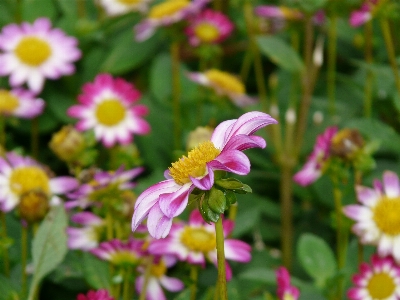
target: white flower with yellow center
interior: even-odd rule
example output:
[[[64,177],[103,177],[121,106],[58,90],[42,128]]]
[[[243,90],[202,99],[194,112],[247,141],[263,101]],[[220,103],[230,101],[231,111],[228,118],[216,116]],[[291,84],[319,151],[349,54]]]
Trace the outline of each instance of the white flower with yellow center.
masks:
[[[94,82],[85,84],[83,88],[84,93],[77,97],[80,104],[70,107],[67,112],[69,116],[81,119],[75,127],[80,131],[85,131],[93,128],[97,140],[101,140],[106,147],[111,147],[117,143],[124,144],[128,144],[132,142],[133,138],[133,134],[147,134],[150,130],[149,124],[141,118],[148,113],[147,107],[143,105],[137,105],[134,103],[140,99],[140,92],[135,89],[133,85],[120,78],[114,79],[110,74],[100,74],[95,78]]]
[[[378,254],[382,257],[388,255],[392,255],[399,264],[400,262],[400,186],[398,175],[390,171],[385,171],[383,175],[383,184],[379,181],[375,181],[373,189],[361,186],[356,186],[357,197],[362,205],[351,205],[345,206],[343,210],[345,215],[358,222],[352,228],[354,233],[360,237],[362,243],[367,244],[377,245]]]
[[[0,158],[0,209],[6,213],[16,207],[20,202],[21,198],[31,192],[39,193],[47,197],[52,205],[60,203],[60,198],[56,195],[66,193],[78,187],[78,181],[74,178],[65,176],[63,177],[50,178],[41,165],[29,157],[23,157],[11,152],[7,153],[5,158]]]
[[[27,90],[19,89],[8,90],[0,89],[0,116],[12,116],[29,119],[36,117],[42,113],[45,105],[45,103],[41,98],[36,98],[32,92]]]
[[[145,12],[148,8],[148,4],[153,0],[100,0],[99,2],[100,4],[104,9],[107,15],[112,16],[114,16],[128,13],[134,11]]]
[[[15,87],[20,86],[26,82],[30,90],[36,93],[40,93],[43,87],[45,78],[57,79],[64,75],[69,75],[75,72],[75,68],[73,63],[81,57],[81,53],[77,46],[77,39],[65,35],[63,31],[59,29],[51,29],[52,24],[50,20],[46,18],[39,18],[32,24],[25,22],[21,24],[12,24],[5,26],[0,34],[0,75],[5,76],[10,75],[9,81],[11,86]]]

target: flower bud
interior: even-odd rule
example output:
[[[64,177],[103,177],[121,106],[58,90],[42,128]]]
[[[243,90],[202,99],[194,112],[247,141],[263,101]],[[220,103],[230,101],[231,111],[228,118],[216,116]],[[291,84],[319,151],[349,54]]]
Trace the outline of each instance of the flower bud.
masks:
[[[359,151],[364,145],[364,140],[359,131],[355,129],[351,129],[345,128],[337,133],[332,139],[330,148],[331,154],[337,156],[352,160],[356,156]]]
[[[21,220],[22,219],[29,223],[33,223],[41,221],[46,215],[49,210],[49,199],[47,195],[43,191],[39,190],[32,190],[21,195],[19,204],[18,209]]]
[[[50,149],[62,160],[68,162],[72,160],[78,156],[82,151],[84,149],[85,145],[84,139],[81,133],[76,130],[70,125],[64,126],[61,130],[53,135],[51,140],[49,144]]]

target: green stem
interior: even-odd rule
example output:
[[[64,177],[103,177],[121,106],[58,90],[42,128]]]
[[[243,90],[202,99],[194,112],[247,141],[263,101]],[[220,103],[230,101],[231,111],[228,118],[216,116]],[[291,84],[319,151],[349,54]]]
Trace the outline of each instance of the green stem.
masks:
[[[358,240],[357,241],[357,250],[358,264],[360,265],[364,260],[364,247],[362,243]]]
[[[345,265],[346,256],[347,248],[347,240],[346,235],[344,231],[343,225],[342,208],[342,192],[334,182],[334,188],[333,192],[334,196],[335,211],[336,217],[336,224],[337,246],[337,255],[338,267],[339,271],[342,270]],[[341,278],[338,283],[337,293],[339,298],[337,299],[342,299],[343,281]]]
[[[146,298],[147,287],[148,285],[151,274],[151,271],[153,263],[154,257],[149,255],[146,268],[144,276],[144,280],[143,284],[139,298],[139,300],[145,300]]]
[[[85,19],[86,13],[85,0],[78,0],[78,5],[77,10],[78,8],[78,14],[79,18],[83,19],[84,17]]]
[[[366,117],[370,118],[372,110],[372,94],[373,78],[374,78],[372,70],[369,67],[367,70],[365,86],[364,91],[365,95],[364,102],[364,112]],[[365,60],[370,67],[373,62],[373,46],[372,42],[373,36],[373,29],[372,22],[370,21],[365,24]]]
[[[31,135],[31,146],[32,156],[36,159],[38,158],[39,152],[39,117],[37,117],[32,120]]]
[[[195,265],[191,265],[190,268],[190,277],[191,281],[190,292],[190,300],[196,300],[197,289],[198,273],[198,267]]]
[[[174,149],[180,149],[181,126],[180,117],[180,96],[181,92],[180,79],[179,64],[180,66],[179,43],[177,42],[172,42],[170,50],[171,54],[172,66],[172,98],[173,104],[174,138]]]
[[[333,16],[329,25],[329,43],[328,48],[327,83],[327,88],[329,103],[329,112],[332,117],[336,113],[335,96],[335,89],[336,69],[337,47],[337,17]]]
[[[394,77],[396,87],[400,97],[400,81],[396,59],[395,51],[391,33],[390,28],[389,21],[385,19],[382,19],[381,24],[381,26],[385,42],[387,52],[390,64]]]
[[[247,50],[244,57],[241,68],[240,75],[241,80],[244,82],[247,80],[250,70],[253,59],[253,56],[252,51]]]
[[[132,295],[130,293],[130,286],[131,286],[130,282],[130,278],[131,268],[127,267],[126,267],[124,271],[124,275],[123,292],[123,300],[130,300],[132,299]]]
[[[24,299],[27,291],[27,280],[26,269],[27,263],[28,247],[27,242],[28,244],[28,230],[27,225],[22,225],[21,228],[21,272],[22,276],[21,281],[21,298]]]
[[[4,243],[3,252],[4,273],[6,277],[9,277],[10,275],[10,265],[8,247],[8,240],[7,229],[6,214],[2,211],[0,211],[1,222],[2,226],[2,232],[1,230],[3,242]]]
[[[227,300],[226,273],[225,266],[224,243],[223,223],[222,222],[223,215],[222,214],[216,223],[215,222],[216,240],[217,255],[218,269],[218,278],[217,285],[219,290],[220,300]]]

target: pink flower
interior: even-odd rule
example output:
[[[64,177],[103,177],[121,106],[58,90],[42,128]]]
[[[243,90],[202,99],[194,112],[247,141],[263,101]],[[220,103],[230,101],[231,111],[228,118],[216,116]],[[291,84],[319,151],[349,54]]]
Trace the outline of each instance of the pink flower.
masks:
[[[400,299],[400,268],[394,261],[392,257],[387,257],[381,258],[374,254],[371,259],[372,265],[370,265],[364,262],[359,266],[360,273],[353,276],[353,282],[356,286],[349,289],[347,295],[350,300],[381,299]]]
[[[310,184],[314,182],[322,175],[324,166],[326,162],[330,156],[330,148],[332,139],[338,131],[337,127],[328,127],[322,134],[318,136],[312,152],[308,158],[307,162],[300,171],[295,174],[293,178],[295,182],[300,185],[305,186]]]
[[[41,98],[36,98],[32,92],[28,90],[19,88],[9,91],[0,89],[0,116],[13,116],[21,118],[30,119],[35,117],[41,114],[44,109],[45,103]]]
[[[279,300],[284,300],[288,299],[292,300],[296,300],[299,298],[300,294],[299,290],[295,287],[290,284],[290,275],[286,268],[285,267],[281,267],[276,270],[276,275],[278,288],[277,289],[277,293]]]
[[[186,28],[185,32],[189,38],[189,41],[192,46],[197,46],[203,43],[206,44],[211,44],[220,43],[229,37],[233,30],[234,26],[227,16],[222,13],[218,11],[214,11],[210,9],[207,9],[199,14],[189,19],[189,23],[190,25]]]
[[[351,26],[356,27],[360,26],[372,19],[372,12],[374,8],[378,5],[379,0],[368,0],[364,2],[359,10],[356,10],[351,13],[350,19],[349,21]]]
[[[144,219],[148,217],[147,226],[151,235],[156,238],[166,237],[170,230],[173,218],[181,214],[187,205],[190,193],[196,188],[205,191],[211,189],[214,183],[214,171],[220,170],[246,176],[250,171],[250,161],[242,151],[253,147],[263,148],[267,145],[264,139],[253,134],[258,130],[268,125],[278,123],[272,117],[261,112],[249,112],[236,119],[223,122],[215,129],[210,141],[205,142],[189,152],[188,157],[183,157],[172,165],[165,173],[167,179],[145,190],[138,198],[135,204],[135,209],[132,220],[132,230],[134,231]]]
[[[147,134],[150,130],[150,125],[141,118],[148,113],[147,107],[143,105],[135,105],[141,96],[139,91],[135,89],[133,85],[121,78],[114,79],[110,74],[102,74],[97,75],[93,83],[88,83],[83,86],[83,93],[77,97],[80,104],[70,107],[66,113],[70,116],[81,120],[75,126],[80,131],[85,131],[93,128],[97,140],[101,140],[106,147],[111,147],[117,143],[124,144],[128,144],[132,142],[133,138],[133,134]]]
[[[77,300],[114,300],[114,298],[110,296],[107,290],[101,289],[102,290],[94,291],[93,290],[89,291],[86,295],[84,294],[80,294],[77,296]]]
[[[199,264],[204,267],[207,259],[217,266],[217,257],[215,227],[211,224],[207,224],[203,219],[199,211],[196,210],[191,213],[188,223],[181,222],[173,224],[169,235],[166,239],[154,240],[150,243],[149,252],[158,255],[164,255],[168,254],[177,256],[182,261],[186,261],[191,264]],[[234,228],[234,222],[230,220],[224,220],[223,223],[225,240],[224,238],[225,259],[246,263],[251,260],[251,248],[248,244],[239,240],[227,238]],[[230,280],[232,276],[232,270],[226,262],[226,272],[227,280]]]
[[[261,17],[273,19],[290,20],[301,20],[303,17],[303,15],[299,10],[286,7],[282,6],[266,5],[260,5],[255,8],[255,14]]]

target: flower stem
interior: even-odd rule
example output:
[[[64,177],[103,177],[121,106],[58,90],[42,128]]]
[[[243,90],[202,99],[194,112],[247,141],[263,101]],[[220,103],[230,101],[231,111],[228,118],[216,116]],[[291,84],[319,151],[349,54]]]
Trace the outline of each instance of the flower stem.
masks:
[[[151,274],[151,271],[153,263],[154,258],[153,256],[149,256],[147,262],[147,264],[144,276],[145,276],[144,279],[143,285],[140,293],[139,300],[145,300],[146,298],[147,287],[148,285]]]
[[[27,225],[23,224],[22,223],[21,230],[21,267],[22,271],[21,272],[22,276],[21,281],[21,298],[24,299],[27,291],[27,277],[26,272],[28,248],[27,244],[28,242],[28,230]]]
[[[198,267],[195,265],[191,265],[190,268],[190,277],[191,281],[190,294],[190,300],[196,300],[197,289],[198,273]]]
[[[130,267],[126,267],[124,271],[124,275],[123,292],[123,300],[128,300],[132,299],[132,295],[130,295],[130,277],[131,269]]]
[[[329,103],[329,112],[332,117],[336,113],[335,98],[335,89],[336,69],[337,47],[337,16],[332,16],[329,26],[329,44],[328,48],[327,83],[327,88]]]
[[[373,77],[373,72],[368,67],[367,71],[364,92],[365,96],[364,101],[364,109],[365,117],[371,117],[372,105],[372,95]],[[372,22],[370,21],[365,24],[365,60],[369,66],[373,63],[373,46],[372,42],[373,36],[373,29]]]
[[[180,119],[180,96],[181,92],[180,79],[180,72],[179,68],[180,62],[180,58],[179,51],[180,47],[179,43],[175,41],[171,44],[170,53],[171,51],[172,71],[172,91],[173,111],[174,133],[174,149],[180,149],[181,124]]]
[[[0,211],[1,222],[2,226],[2,230],[1,232],[4,245],[3,249],[3,253],[4,273],[7,278],[8,277],[10,276],[10,264],[9,259],[8,244],[7,225],[6,218],[6,214],[2,211]]]
[[[38,158],[39,150],[39,117],[37,117],[32,120],[31,137],[31,146],[32,156],[36,159]]]
[[[227,300],[226,273],[225,266],[224,243],[224,237],[222,220],[223,216],[222,214],[216,223],[215,222],[216,240],[217,255],[218,269],[218,278],[217,285],[219,290],[220,300]]]

